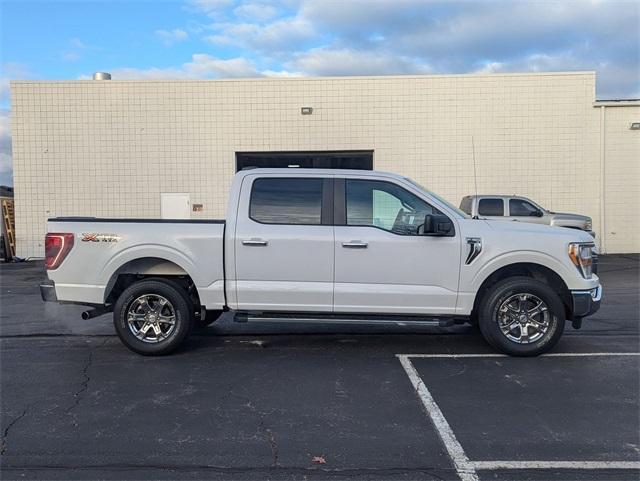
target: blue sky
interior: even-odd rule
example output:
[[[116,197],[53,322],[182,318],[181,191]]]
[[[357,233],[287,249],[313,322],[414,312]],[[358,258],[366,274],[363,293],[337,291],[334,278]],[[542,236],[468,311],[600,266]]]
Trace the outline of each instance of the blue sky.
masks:
[[[8,84],[9,79],[86,79],[95,71],[111,71],[114,79],[147,78],[208,78],[288,75],[301,76],[427,73],[450,73],[597,70],[598,75],[597,98],[640,98],[640,1],[620,1],[579,0],[526,2],[522,1],[342,0],[208,0],[160,1],[91,0],[57,1],[0,0],[0,60],[0,184],[11,184],[10,102]]]

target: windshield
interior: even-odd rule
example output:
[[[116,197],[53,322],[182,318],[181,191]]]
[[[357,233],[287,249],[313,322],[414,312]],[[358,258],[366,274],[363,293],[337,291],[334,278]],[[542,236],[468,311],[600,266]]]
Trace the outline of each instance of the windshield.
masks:
[[[470,216],[440,196],[427,189],[418,183],[408,177],[404,177],[405,181],[406,180],[423,192],[433,197],[446,206],[450,209],[457,213],[464,218],[470,218]]]

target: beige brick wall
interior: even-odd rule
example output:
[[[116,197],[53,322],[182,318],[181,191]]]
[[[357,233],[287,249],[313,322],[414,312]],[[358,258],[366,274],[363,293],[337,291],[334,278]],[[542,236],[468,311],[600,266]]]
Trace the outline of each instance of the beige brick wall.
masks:
[[[604,181],[604,195],[602,200],[605,214],[605,220],[603,228],[604,236],[604,247],[607,252],[627,253],[640,251],[640,130],[630,130],[631,122],[640,122],[640,102],[635,106],[616,106],[615,104],[598,108],[603,129],[604,148],[602,154]]]
[[[406,174],[457,204],[461,197],[474,192],[471,137],[475,145],[479,192],[528,195],[549,209],[592,215],[596,230],[600,225],[600,116],[592,104],[595,97],[595,72],[579,73],[329,78],[196,81],[21,81],[12,83],[14,168],[18,256],[41,256],[46,217],[61,215],[160,217],[160,192],[190,192],[192,203],[204,203],[204,210],[193,217],[223,217],[237,151],[328,150],[374,149],[374,168]],[[616,233],[624,249],[639,251],[638,241]],[[301,106],[312,106],[314,115],[301,116]]]

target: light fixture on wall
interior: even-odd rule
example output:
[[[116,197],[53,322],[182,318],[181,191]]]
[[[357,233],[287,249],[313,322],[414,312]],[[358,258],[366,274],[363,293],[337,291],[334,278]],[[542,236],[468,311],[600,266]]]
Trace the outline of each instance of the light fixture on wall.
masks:
[[[313,112],[313,108],[311,107],[301,107],[301,114],[304,115],[311,115]]]
[[[630,125],[629,129],[632,130],[640,130],[640,122],[632,122]]]

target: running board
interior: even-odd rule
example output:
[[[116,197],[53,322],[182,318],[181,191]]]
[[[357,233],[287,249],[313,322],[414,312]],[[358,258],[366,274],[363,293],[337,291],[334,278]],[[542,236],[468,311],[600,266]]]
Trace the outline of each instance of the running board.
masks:
[[[463,319],[441,317],[403,316],[366,315],[336,314],[301,313],[276,313],[254,312],[237,312],[234,316],[233,320],[240,323],[253,322],[303,323],[323,323],[373,325],[409,326],[449,327],[457,324],[464,323]]]

